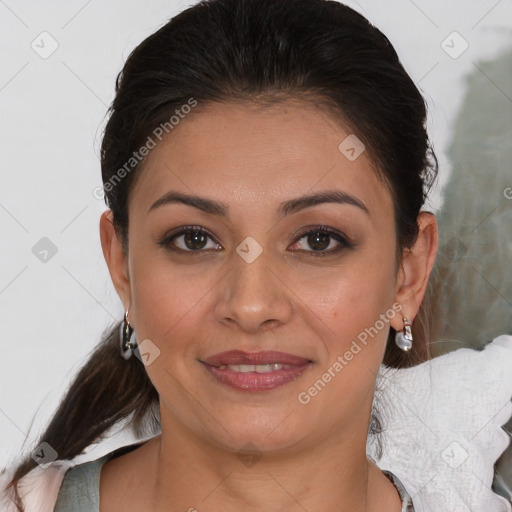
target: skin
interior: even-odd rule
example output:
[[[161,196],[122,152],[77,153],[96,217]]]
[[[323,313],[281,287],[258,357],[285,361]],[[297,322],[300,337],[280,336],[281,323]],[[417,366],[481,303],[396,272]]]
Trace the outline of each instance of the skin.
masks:
[[[397,270],[394,216],[391,192],[376,173],[366,151],[350,162],[337,147],[351,133],[327,113],[299,100],[287,100],[266,109],[248,102],[199,106],[150,152],[129,199],[129,255],[123,253],[108,210],[100,217],[101,245],[113,282],[139,341],[148,339],[160,349],[160,355],[145,368],[160,397],[162,434],[130,453],[104,464],[101,476],[101,510],[206,511],[264,510],[269,511],[401,511],[400,499],[394,486],[366,456],[366,441],[376,376],[383,358],[390,325],[400,331],[403,327],[402,313],[412,322],[422,301],[437,249],[437,223],[432,213],[419,214],[420,234]],[[299,379],[270,391],[252,392],[236,390],[216,381],[199,361],[230,348],[250,351],[277,350],[302,356],[314,362]],[[307,390],[350,346],[353,340],[396,303],[403,307],[306,406],[298,402],[297,395]],[[280,217],[277,209],[282,202],[308,194],[337,189],[363,202],[367,211],[351,204],[323,203]],[[153,203],[170,190],[217,200],[229,207],[224,218],[181,203],[170,203],[147,212]],[[212,234],[201,254],[192,251],[182,235],[173,244],[188,252],[176,252],[157,244],[176,227],[201,226]],[[355,243],[349,248],[328,237],[324,252],[342,246],[341,252],[318,256],[302,233],[319,224],[344,234]],[[264,250],[251,264],[242,259],[235,249],[250,235]],[[255,446],[261,458],[249,468],[238,456],[247,442]]]

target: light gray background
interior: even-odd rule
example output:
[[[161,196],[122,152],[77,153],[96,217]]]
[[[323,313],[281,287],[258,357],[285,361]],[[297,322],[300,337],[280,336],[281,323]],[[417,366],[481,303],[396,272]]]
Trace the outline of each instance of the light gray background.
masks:
[[[154,0],[144,2],[113,0],[20,1],[0,0],[0,173],[0,324],[1,328],[0,377],[0,467],[18,456],[27,433],[32,442],[49,419],[68,383],[98,341],[104,329],[122,317],[122,307],[113,287],[100,248],[98,221],[106,205],[93,194],[101,185],[99,147],[106,109],[113,98],[115,77],[132,48],[191,2]],[[440,162],[440,186],[447,182],[453,165],[447,152],[455,136],[454,128],[467,87],[467,76],[477,74],[495,96],[511,101],[512,94],[493,75],[486,72],[481,62],[496,60],[512,47],[512,1],[506,0],[395,0],[383,2],[365,1],[347,2],[370,19],[390,38],[412,78],[419,85],[429,104],[429,128]],[[56,254],[43,263],[31,250],[45,236],[58,248]],[[46,30],[59,46],[48,58],[42,58],[30,44],[42,51],[50,49],[51,38],[39,35]],[[89,458],[95,457],[128,440],[119,439],[94,449]],[[436,191],[431,207],[436,211],[442,203],[440,188]],[[469,44],[467,50],[455,59],[465,42],[452,32],[456,31]],[[474,202],[476,195],[466,198]]]

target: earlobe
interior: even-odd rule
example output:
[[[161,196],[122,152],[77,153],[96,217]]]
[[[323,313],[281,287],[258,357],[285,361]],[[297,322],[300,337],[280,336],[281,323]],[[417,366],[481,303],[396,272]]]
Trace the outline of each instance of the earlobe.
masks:
[[[402,305],[402,315],[408,318],[411,324],[418,312],[427,288],[429,278],[434,265],[438,247],[438,230],[436,218],[431,212],[421,212],[418,217],[419,232],[416,240],[412,247],[404,250],[403,260],[398,275],[395,301]],[[400,330],[404,327],[401,318],[395,317],[395,321],[391,323],[395,330]]]
[[[125,310],[128,309],[130,302],[130,284],[128,271],[127,258],[122,249],[122,245],[115,230],[113,222],[113,214],[111,210],[106,210],[101,216],[99,225],[100,231],[100,236],[103,253],[113,284],[123,304]]]

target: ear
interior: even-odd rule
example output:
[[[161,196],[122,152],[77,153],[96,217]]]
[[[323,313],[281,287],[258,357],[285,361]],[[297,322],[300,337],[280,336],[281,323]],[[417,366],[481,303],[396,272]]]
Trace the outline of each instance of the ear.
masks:
[[[100,235],[103,254],[108,267],[113,284],[123,304],[125,312],[131,303],[130,296],[130,281],[128,271],[128,261],[122,249],[122,245],[115,230],[113,222],[113,214],[111,210],[107,210],[101,215],[100,222]]]
[[[428,282],[435,260],[438,247],[438,228],[435,216],[428,212],[420,212],[417,221],[419,228],[419,232],[416,240],[412,247],[404,250],[403,259],[397,278],[395,297],[395,301],[403,306],[401,313],[411,324],[418,312],[427,288]],[[392,327],[398,331],[403,329],[403,320],[396,315],[391,322]]]

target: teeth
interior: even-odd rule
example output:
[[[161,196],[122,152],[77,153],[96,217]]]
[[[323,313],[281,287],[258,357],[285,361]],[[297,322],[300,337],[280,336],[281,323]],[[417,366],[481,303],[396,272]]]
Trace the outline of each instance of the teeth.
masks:
[[[295,367],[292,365],[274,363],[272,364],[248,365],[220,365],[218,368],[222,370],[224,369],[228,369],[232,371],[243,373],[255,372],[258,373],[266,373],[282,369],[289,369]]]

